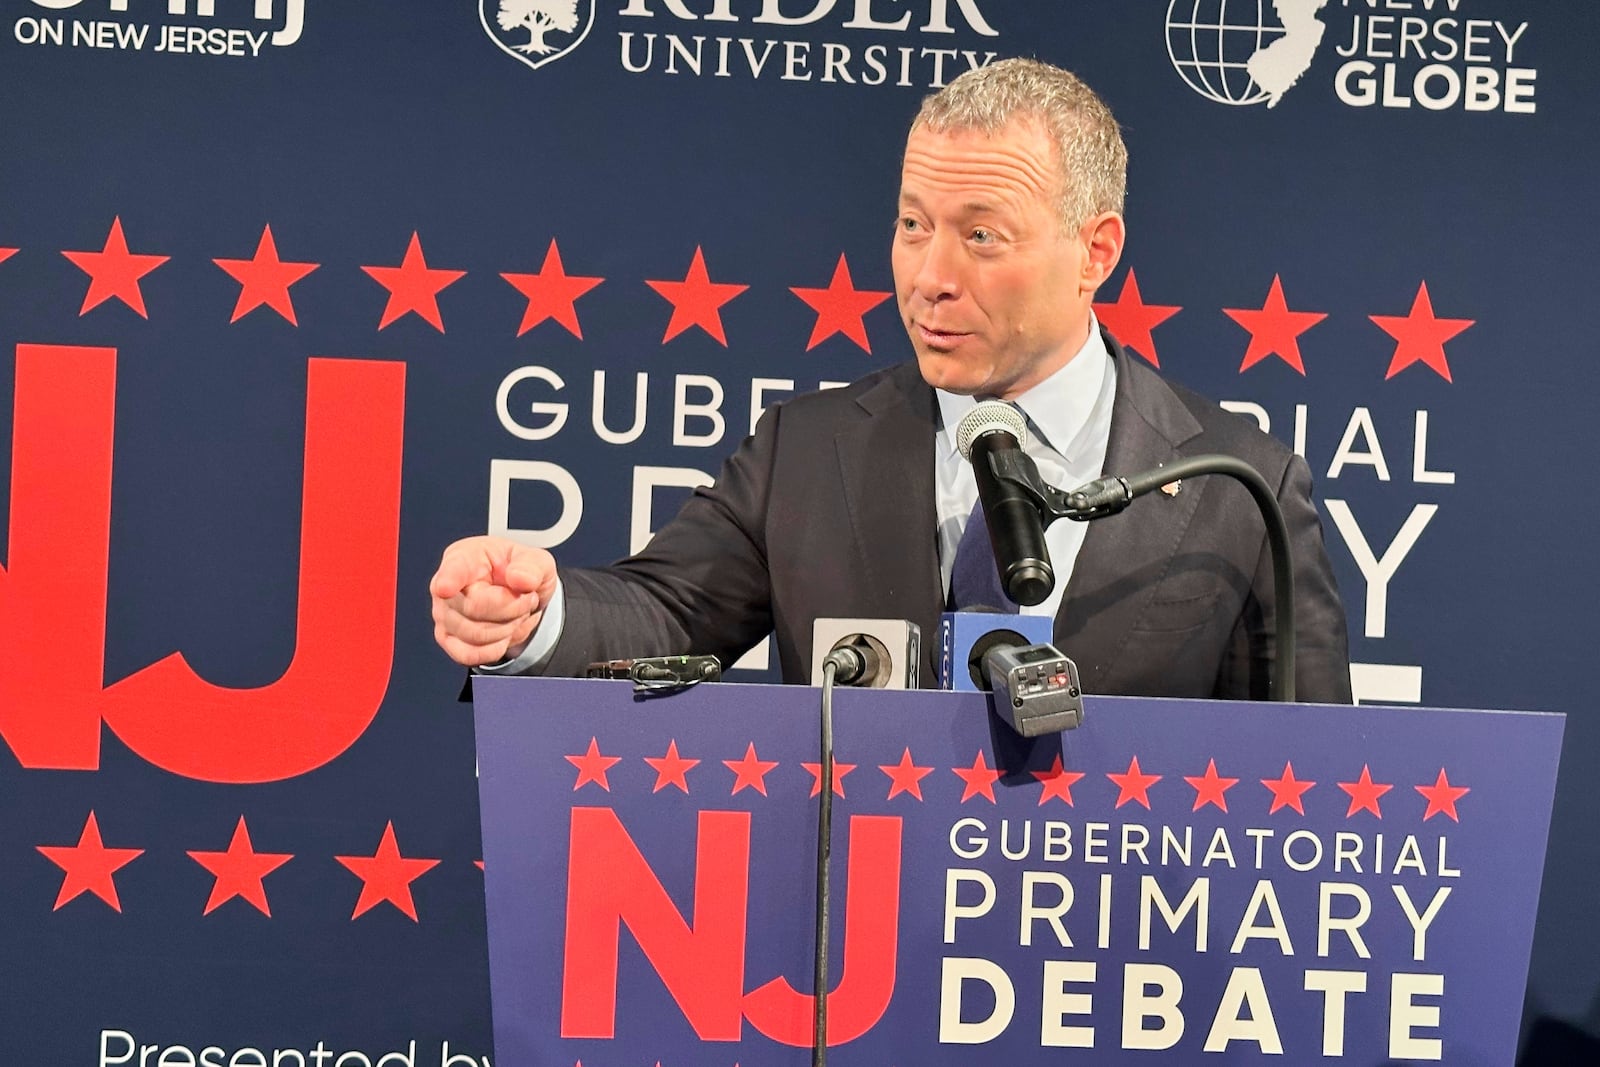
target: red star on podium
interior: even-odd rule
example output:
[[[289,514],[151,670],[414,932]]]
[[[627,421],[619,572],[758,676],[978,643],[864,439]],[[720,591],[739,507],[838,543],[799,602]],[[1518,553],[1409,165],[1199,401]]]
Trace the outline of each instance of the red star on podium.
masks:
[[[864,314],[891,297],[891,292],[858,290],[854,286],[845,257],[842,253],[827,289],[791,287],[791,291],[815,311],[818,316],[806,349],[810,351],[824,340],[836,333],[842,333],[869,355],[871,350],[864,322]]]
[[[1453,821],[1459,822],[1456,806],[1456,801],[1471,791],[1469,787],[1451,786],[1445,771],[1442,767],[1434,784],[1430,786],[1418,785],[1413,788],[1428,801],[1423,820],[1425,822],[1437,814],[1443,813]]]
[[[1283,774],[1279,779],[1262,779],[1261,783],[1273,793],[1273,798],[1268,815],[1272,814],[1284,807],[1290,807],[1300,814],[1304,816],[1303,795],[1316,784],[1313,780],[1296,780],[1292,767],[1292,762],[1286,762]]]
[[[504,273],[500,275],[526,298],[528,303],[517,332],[519,337],[547,319],[553,319],[575,337],[581,339],[582,335],[574,301],[605,281],[603,277],[575,276],[565,273],[556,240],[552,239],[538,274]]]
[[[271,230],[268,224],[263,231],[253,258],[248,260],[214,259],[214,263],[241,284],[242,289],[229,323],[235,322],[258,306],[266,305],[293,325],[298,325],[288,288],[318,268],[320,264],[305,262],[287,262],[280,259]]]
[[[103,302],[114,297],[120,300],[142,317],[148,319],[139,280],[168,260],[167,256],[134,254],[129,251],[118,215],[114,220],[102,251],[62,251],[63,255],[91,277],[91,281],[79,317]]]
[[[1151,806],[1148,796],[1148,790],[1163,776],[1146,774],[1142,772],[1136,756],[1131,759],[1128,771],[1124,773],[1107,772],[1107,777],[1119,787],[1119,796],[1114,807],[1119,808],[1129,801],[1136,801],[1149,810]]]
[[[418,917],[410,888],[411,883],[439,863],[439,859],[404,858],[399,851],[393,827],[389,821],[374,856],[334,856],[336,860],[362,880],[364,884],[352,915],[353,920],[383,901],[387,901],[417,923]]]
[[[437,301],[438,293],[465,275],[467,271],[430,268],[426,264],[418,235],[414,230],[401,265],[397,267],[361,266],[362,270],[386,288],[390,294],[378,328],[382,330],[407,313],[415,313],[443,333],[444,329]]]
[[[1369,767],[1364,764],[1360,778],[1354,783],[1338,783],[1340,789],[1346,792],[1351,798],[1346,817],[1352,817],[1357,811],[1365,809],[1381,819],[1382,815],[1379,804],[1379,798],[1385,793],[1392,789],[1392,784],[1375,784],[1370,775]]]
[[[673,311],[663,338],[663,345],[692,326],[698,326],[726,348],[727,344],[719,310],[722,306],[747,289],[747,285],[710,282],[701,247],[697,247],[684,281],[647,280],[646,284],[673,304]]]
[[[1062,800],[1069,806],[1075,806],[1070,787],[1084,777],[1084,773],[1064,770],[1062,758],[1057,753],[1049,770],[1029,772],[1044,785],[1037,803],[1040,807],[1053,797]]]
[[[974,764],[969,768],[956,767],[951,770],[966,783],[959,802],[964,803],[969,799],[981,794],[994,804],[996,800],[992,786],[1001,776],[1003,771],[997,768],[990,768],[987,764],[985,754],[979,749]]]
[[[680,757],[674,738],[663,757],[644,757],[645,762],[657,771],[657,777],[652,792],[658,792],[668,785],[674,785],[687,795],[689,790],[686,780],[686,773],[701,761],[697,759],[688,759]]]
[[[1251,341],[1240,367],[1241,373],[1270,355],[1277,355],[1304,377],[1305,370],[1296,338],[1328,316],[1324,313],[1290,311],[1286,305],[1280,278],[1276,274],[1262,309],[1223,309],[1225,314],[1251,333]]]
[[[921,802],[923,798],[920,781],[935,769],[930,766],[924,767],[914,765],[908,746],[904,751],[901,761],[895,765],[880,765],[879,769],[891,779],[891,785],[886,799],[892,799],[901,793],[908,793]]]
[[[778,765],[777,761],[761,761],[757,757],[754,745],[750,743],[743,758],[739,760],[723,760],[725,766],[734,771],[736,777],[730,795],[736,794],[742,789],[748,787],[756,790],[766,797],[765,775]]]
[[[592,737],[586,753],[579,755],[565,755],[565,759],[578,769],[578,775],[573,787],[574,792],[587,783],[593,782],[606,791],[610,791],[607,775],[608,769],[620,761],[621,757],[610,757],[602,755],[599,751],[596,738]]]
[[[1143,356],[1154,366],[1160,366],[1152,334],[1154,328],[1182,310],[1181,306],[1152,305],[1144,303],[1133,271],[1130,267],[1116,302],[1097,302],[1093,304],[1094,311],[1101,322],[1124,346]]]
[[[244,819],[241,815],[226,852],[188,851],[188,855],[215,876],[215,882],[203,914],[208,915],[222,904],[236,896],[246,900],[264,915],[271,917],[263,882],[264,877],[291,859],[293,854],[269,854],[255,852]]]
[[[841,798],[845,796],[843,780],[846,775],[855,769],[857,765],[841,763],[836,761],[833,768],[832,792]],[[809,796],[814,797],[820,795],[821,781],[821,763],[804,763],[800,764],[814,779]]]
[[[1226,813],[1228,810],[1225,795],[1226,791],[1238,783],[1239,779],[1220,777],[1217,773],[1214,759],[1210,759],[1204,776],[1185,776],[1184,780],[1196,790],[1196,797],[1191,811],[1197,811],[1206,804],[1213,804]]]
[[[1408,316],[1368,316],[1376,325],[1398,342],[1385,377],[1390,380],[1401,371],[1415,363],[1421,362],[1432,369],[1448,382],[1453,380],[1442,345],[1475,324],[1475,319],[1442,319],[1435,316],[1425,281],[1421,283]]]
[[[37,850],[66,873],[52,911],[56,910],[86,891],[92,893],[120,914],[121,908],[113,877],[115,872],[143,853],[142,849],[108,848],[103,845],[95,814],[91,809],[77,844],[73,846],[36,846]]]

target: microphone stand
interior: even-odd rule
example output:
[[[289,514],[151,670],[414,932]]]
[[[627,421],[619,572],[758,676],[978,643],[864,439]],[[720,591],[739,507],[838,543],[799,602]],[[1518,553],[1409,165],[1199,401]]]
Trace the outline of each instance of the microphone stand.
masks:
[[[1295,641],[1292,561],[1286,524],[1272,489],[1254,468],[1236,457],[1219,454],[1196,455],[1148,472],[1127,477],[1105,476],[1068,493],[1044,483],[1032,459],[1020,450],[1008,450],[986,456],[996,479],[1013,485],[1032,501],[1045,527],[1061,517],[1077,521],[1090,521],[1119,513],[1136,498],[1173,481],[1208,474],[1225,474],[1244,484],[1254,500],[1265,524],[1272,558],[1275,592],[1276,673],[1270,684],[1270,699],[1289,703],[1295,700]]]

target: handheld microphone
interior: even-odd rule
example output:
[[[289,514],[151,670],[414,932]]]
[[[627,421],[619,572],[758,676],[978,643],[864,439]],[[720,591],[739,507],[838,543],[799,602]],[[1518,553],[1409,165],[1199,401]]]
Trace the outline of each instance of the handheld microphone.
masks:
[[[1008,597],[1020,605],[1036,605],[1046,600],[1053,588],[1055,579],[1044,537],[1043,526],[1036,504],[1016,486],[995,476],[990,457],[1008,453],[1021,453],[1026,437],[1025,419],[1017,409],[1001,400],[980,401],[960,421],[955,431],[958,453],[972,464],[1001,584]]]

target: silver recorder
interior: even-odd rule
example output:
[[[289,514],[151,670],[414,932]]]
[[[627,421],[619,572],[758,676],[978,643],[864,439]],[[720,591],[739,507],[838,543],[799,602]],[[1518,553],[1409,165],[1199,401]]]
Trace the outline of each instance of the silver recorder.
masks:
[[[1034,737],[1075,728],[1082,724],[1084,712],[1078,670],[1073,662],[1051,644],[1038,644],[1025,646],[1002,646],[989,651],[984,658],[984,671],[992,693],[994,712],[1003,719],[1021,736]]]

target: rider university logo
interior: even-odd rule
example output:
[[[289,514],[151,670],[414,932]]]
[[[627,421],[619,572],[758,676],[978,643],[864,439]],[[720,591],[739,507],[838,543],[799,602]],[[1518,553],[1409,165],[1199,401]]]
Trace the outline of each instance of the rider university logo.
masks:
[[[592,27],[594,18],[594,0],[479,0],[480,21],[485,31],[501,50],[535,69],[563,57],[582,43]]]
[[[1170,0],[1166,26],[1169,55],[1179,74],[1192,89],[1214,102],[1230,105],[1252,105],[1265,102],[1271,109],[1302,77],[1309,68],[1327,29],[1319,15],[1329,0],[1270,0],[1276,21],[1266,12],[1269,5],[1261,0]]]

